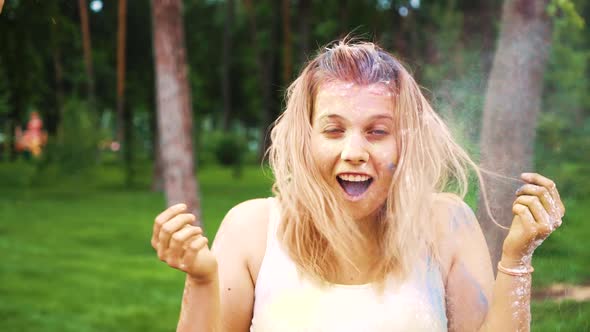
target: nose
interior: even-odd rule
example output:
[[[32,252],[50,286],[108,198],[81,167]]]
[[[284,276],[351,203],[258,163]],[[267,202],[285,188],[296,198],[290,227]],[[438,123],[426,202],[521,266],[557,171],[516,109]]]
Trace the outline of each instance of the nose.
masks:
[[[362,135],[353,134],[345,141],[343,149],[341,153],[341,160],[353,163],[366,163],[369,159],[369,155],[366,144],[368,143]]]

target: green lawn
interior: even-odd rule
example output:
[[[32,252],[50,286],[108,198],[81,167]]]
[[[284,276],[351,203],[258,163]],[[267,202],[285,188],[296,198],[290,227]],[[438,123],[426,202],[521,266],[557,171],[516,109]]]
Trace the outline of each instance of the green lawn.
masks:
[[[179,309],[184,276],[159,261],[149,243],[153,217],[164,208],[163,194],[149,192],[149,169],[140,170],[139,182],[131,190],[122,186],[122,175],[112,168],[105,167],[90,174],[80,175],[63,182],[56,181],[57,175],[48,170],[48,177],[36,180],[40,187],[27,187],[26,168],[0,164],[0,286],[0,331],[169,331],[174,329]],[[590,214],[590,208],[580,203],[571,202],[563,228],[543,245],[543,249],[535,258],[535,286],[549,284],[555,281],[581,282],[590,281],[590,257],[584,243],[590,238],[590,227],[583,217]],[[271,195],[269,173],[263,174],[258,167],[249,167],[240,180],[231,179],[231,170],[206,167],[198,173],[202,194],[203,217],[208,234],[214,234],[223,215],[235,204],[246,199]],[[534,331],[589,331],[590,304],[535,302],[533,306]]]

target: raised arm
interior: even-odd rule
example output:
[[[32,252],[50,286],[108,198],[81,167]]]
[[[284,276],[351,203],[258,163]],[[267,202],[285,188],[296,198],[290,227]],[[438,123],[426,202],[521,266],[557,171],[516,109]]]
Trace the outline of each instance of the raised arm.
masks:
[[[450,331],[530,331],[530,319],[531,259],[534,250],[553,230],[561,224],[564,208],[553,182],[537,174],[525,174],[522,179],[527,182],[517,193],[517,197],[512,208],[514,217],[508,236],[504,242],[503,253],[495,283],[492,280],[491,265],[485,240],[473,213],[466,205],[449,209],[450,228],[448,237],[456,240],[447,242],[460,244],[453,247],[452,261],[447,280],[447,310]]]
[[[531,318],[530,313],[530,301],[531,281],[533,269],[531,263],[533,252],[553,231],[561,225],[561,220],[565,212],[565,208],[553,181],[536,173],[523,173],[521,178],[527,183],[516,191],[517,197],[512,207],[514,216],[510,230],[504,242],[502,257],[498,266],[498,271],[494,291],[494,296],[489,314],[481,330],[486,331],[508,330],[513,331],[529,331]]]
[[[253,253],[250,244],[258,239],[252,238],[253,233],[258,232],[253,225],[257,225],[256,219],[267,215],[264,200],[253,200],[241,204],[233,208],[223,220],[211,250],[207,246],[208,241],[202,234],[201,229],[190,224],[194,221],[194,216],[185,212],[186,208],[184,204],[176,205],[166,210],[156,218],[152,240],[152,244],[157,251],[159,258],[170,266],[186,273],[186,278],[181,311],[176,331],[248,331],[252,313],[254,290],[254,285],[248,261]]]

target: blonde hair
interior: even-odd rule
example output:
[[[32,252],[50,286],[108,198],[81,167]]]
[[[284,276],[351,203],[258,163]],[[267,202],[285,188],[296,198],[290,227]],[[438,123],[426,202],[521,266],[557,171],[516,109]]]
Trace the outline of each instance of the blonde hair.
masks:
[[[372,268],[374,281],[383,281],[391,273],[403,279],[407,277],[414,263],[428,253],[438,260],[435,232],[436,225],[432,222],[431,213],[435,193],[446,191],[451,183],[462,198],[467,192],[469,165],[479,174],[477,166],[453,139],[448,128],[433,110],[410,74],[395,57],[372,43],[340,41],[322,51],[306,65],[299,77],[287,88],[287,108],[276,121],[271,134],[272,144],[269,150],[269,161],[275,177],[273,191],[280,203],[282,214],[278,233],[283,245],[300,270],[310,276],[323,281],[338,280],[339,262],[348,261],[359,253],[367,253],[369,240],[377,244],[379,258]],[[329,81],[340,81],[364,85],[381,83],[391,91],[399,157],[389,192],[374,231],[375,238],[368,239],[360,232],[358,224],[339,207],[337,198],[321,175],[311,156],[310,146],[314,100],[321,85]]]

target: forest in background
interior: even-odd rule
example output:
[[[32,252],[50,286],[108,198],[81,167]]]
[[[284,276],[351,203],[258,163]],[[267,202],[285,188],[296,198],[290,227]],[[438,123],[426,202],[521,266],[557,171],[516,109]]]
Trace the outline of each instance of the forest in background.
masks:
[[[264,146],[263,134],[282,109],[285,89],[309,56],[325,44],[348,35],[376,42],[400,57],[414,74],[436,109],[450,122],[461,140],[477,156],[485,89],[495,51],[502,1],[398,1],[392,0],[364,1],[262,1],[184,1],[183,10],[194,128],[194,144],[199,166],[214,162],[235,163],[259,160]],[[17,125],[25,125],[31,111],[39,111],[49,135],[49,143],[43,157],[45,163],[59,164],[67,173],[100,164],[101,153],[92,153],[100,144],[126,136],[127,158],[119,158],[133,180],[133,163],[155,159],[155,90],[150,1],[129,1],[126,18],[126,67],[123,114],[118,116],[117,95],[117,58],[118,6],[116,1],[89,1],[88,21],[92,72],[85,68],[80,11],[77,1],[7,0],[0,21],[0,112],[2,140],[0,155],[2,162],[15,162],[12,133]],[[568,194],[588,194],[590,186],[579,186],[579,177],[590,183],[588,168],[590,140],[590,98],[588,94],[590,33],[582,18],[588,16],[590,6],[584,1],[557,1],[552,1],[553,38],[544,79],[542,113],[538,122],[536,146],[537,168],[553,174]],[[235,151],[248,151],[246,157]],[[89,75],[93,83],[89,89]],[[121,136],[124,127],[127,135]]]

